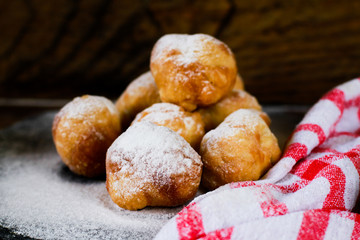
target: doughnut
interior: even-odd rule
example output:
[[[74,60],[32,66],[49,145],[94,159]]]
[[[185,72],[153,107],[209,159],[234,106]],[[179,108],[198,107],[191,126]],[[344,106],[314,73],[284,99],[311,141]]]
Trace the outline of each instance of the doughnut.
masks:
[[[52,134],[54,143],[57,151],[62,160],[69,169],[76,174],[88,177],[96,177],[105,174],[105,162],[106,152],[108,148],[120,133],[120,124],[119,113],[114,104],[109,100],[104,97],[87,95],[75,98],[64,106],[54,117],[52,128]]]
[[[272,133],[264,120],[259,116],[260,112],[256,110],[240,109],[229,115],[217,128],[205,134],[201,143],[200,152],[203,163],[202,185],[206,188],[211,190],[231,182],[257,180],[273,165],[277,162],[280,157],[281,152],[276,138]]]
[[[237,72],[236,62],[232,51],[222,42],[211,36],[203,34],[185,35],[187,34],[168,34],[160,38],[153,47],[150,60],[150,68],[159,89],[160,98],[164,102],[170,102],[181,106],[188,111],[193,111],[199,106],[207,106],[216,102],[232,90],[235,83]]]
[[[133,122],[134,123],[142,121],[148,121],[154,123],[158,125],[167,127],[176,132],[186,140],[195,150],[199,150],[200,143],[205,133],[204,128],[204,123],[200,114],[196,112],[187,112],[181,107],[174,104],[168,103],[157,103],[138,114]]]
[[[161,101],[160,98],[158,89],[150,71],[148,71],[137,78],[130,83],[125,90],[117,100],[115,104],[117,108],[120,113],[121,125],[121,129],[125,130],[129,127],[135,116],[140,112],[153,104]]]
[[[233,89],[236,90],[244,90],[244,85],[243,80],[239,74],[237,74],[235,82]]]
[[[194,197],[200,184],[202,169],[202,163],[199,154],[178,134],[166,127],[160,126],[150,122],[139,122],[132,125],[115,140],[108,150],[106,156],[106,186],[111,198],[119,207],[130,210],[136,210],[141,209],[147,206],[176,206],[184,204]]]
[[[231,92],[218,102],[210,106],[204,108],[200,108],[197,110],[200,114],[205,124],[205,130],[206,132],[218,126],[228,115],[237,110],[244,108],[249,109],[253,109],[261,111],[262,109],[257,100],[257,99],[245,91],[241,90],[232,90]],[[270,125],[270,120],[265,113],[263,117]]]

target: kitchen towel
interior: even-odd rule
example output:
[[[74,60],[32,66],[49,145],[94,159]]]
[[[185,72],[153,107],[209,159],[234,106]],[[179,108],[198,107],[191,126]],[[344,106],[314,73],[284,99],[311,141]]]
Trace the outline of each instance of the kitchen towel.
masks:
[[[283,239],[360,239],[360,214],[351,212],[357,201],[359,191],[360,157],[360,79],[353,79],[335,88],[326,94],[307,112],[302,121],[298,124],[290,137],[286,148],[281,159],[261,180],[231,183],[196,198],[167,223],[157,235],[156,239]]]

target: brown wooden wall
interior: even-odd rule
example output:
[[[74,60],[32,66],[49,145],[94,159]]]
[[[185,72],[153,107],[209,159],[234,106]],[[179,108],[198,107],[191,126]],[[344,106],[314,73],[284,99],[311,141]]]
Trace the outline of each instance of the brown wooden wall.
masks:
[[[228,44],[235,53],[240,74],[244,77],[246,89],[258,98],[261,103],[311,104],[329,89],[342,82],[360,75],[360,1],[314,0],[309,1],[293,0],[289,1],[271,0],[248,1],[226,0],[193,1],[127,0],[10,0],[0,0],[0,98],[71,98],[85,93],[102,95],[115,99],[133,78],[148,70],[150,52],[155,41],[165,33],[205,33],[213,35]]]

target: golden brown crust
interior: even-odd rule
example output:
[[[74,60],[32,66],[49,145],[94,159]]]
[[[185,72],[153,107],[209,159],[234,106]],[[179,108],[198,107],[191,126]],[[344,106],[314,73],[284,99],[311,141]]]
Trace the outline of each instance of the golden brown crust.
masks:
[[[238,74],[237,74],[234,86],[234,88],[232,89],[237,90],[244,90],[244,83],[242,77]]]
[[[253,109],[261,111],[261,107],[258,102],[256,98],[245,91],[241,90],[233,90],[218,102],[212,105],[205,108],[200,108],[197,110],[201,115],[205,124],[205,130],[206,132],[216,127],[229,115],[233,112],[239,109]]]
[[[54,119],[52,129],[53,139],[58,153],[63,161],[69,168],[74,173],[88,177],[95,177],[105,173],[105,157],[107,149],[120,133],[120,123],[119,114],[117,110],[110,100],[102,97],[85,95],[81,97],[76,98],[61,109]]]
[[[204,137],[201,143],[200,154],[201,154],[204,166],[202,178],[202,185],[209,189],[214,189],[222,185],[232,182],[240,181],[257,180],[274,164],[278,161],[281,153],[276,138],[271,132],[268,126],[260,116],[260,112],[255,110],[240,109],[227,117],[224,122],[220,124],[217,128],[207,133]]]
[[[117,108],[120,113],[121,125],[121,129],[125,130],[129,127],[131,123],[137,114],[146,108],[152,105],[152,104],[161,102],[159,92],[156,84],[150,70],[137,78],[131,82],[125,90],[117,100],[115,104]]]
[[[188,111],[192,111],[199,106],[207,106],[216,102],[229,92],[234,86],[237,70],[235,59],[230,49],[222,42],[208,35],[202,34],[189,35],[181,34],[169,34],[160,38],[153,48],[150,61],[150,67],[156,83],[159,89],[161,100],[164,102],[174,103],[183,107]]]
[[[142,121],[148,121],[154,123],[158,125],[167,127],[176,132],[186,140],[195,150],[199,150],[200,143],[205,133],[204,127],[204,123],[200,114],[196,112],[189,112],[185,111],[182,107],[169,103],[157,103],[146,109],[137,115],[132,124]]]
[[[108,150],[106,158],[106,186],[112,200],[119,206],[124,209],[133,210],[141,209],[147,206],[177,206],[185,203],[193,198],[197,191],[200,182],[202,170],[202,163],[200,157],[185,140],[173,131],[165,127],[156,125],[149,122],[139,122],[129,127],[127,131],[120,135]]]

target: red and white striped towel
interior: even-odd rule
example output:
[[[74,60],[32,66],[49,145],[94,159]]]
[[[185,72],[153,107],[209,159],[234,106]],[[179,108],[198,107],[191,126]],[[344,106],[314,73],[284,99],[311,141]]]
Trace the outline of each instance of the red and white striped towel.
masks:
[[[360,79],[354,79],[335,88],[319,100],[309,111],[295,129],[280,161],[259,181],[254,181],[231,183],[198,197],[167,223],[156,236],[157,239],[304,239],[310,240],[323,239],[360,239],[360,215],[352,212],[357,200],[359,191],[360,159]]]

